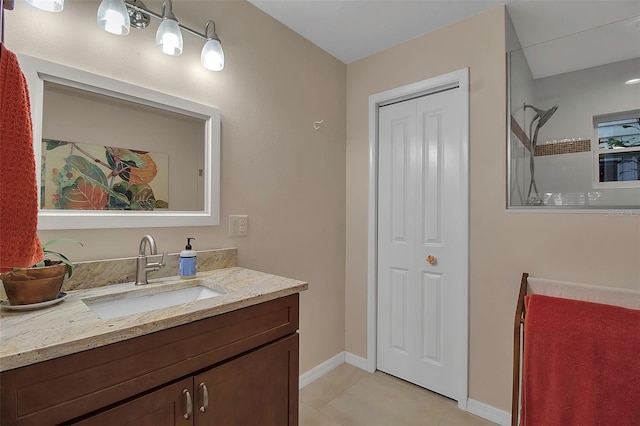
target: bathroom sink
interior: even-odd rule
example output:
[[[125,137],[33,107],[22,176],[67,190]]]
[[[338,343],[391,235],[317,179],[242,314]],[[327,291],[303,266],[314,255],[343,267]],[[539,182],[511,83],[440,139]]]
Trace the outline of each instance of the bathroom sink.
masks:
[[[191,287],[131,297],[123,297],[115,299],[111,298],[102,298],[94,300],[85,300],[84,303],[102,319],[109,319],[166,308],[194,301],[206,299],[219,296],[224,293],[199,285]]]

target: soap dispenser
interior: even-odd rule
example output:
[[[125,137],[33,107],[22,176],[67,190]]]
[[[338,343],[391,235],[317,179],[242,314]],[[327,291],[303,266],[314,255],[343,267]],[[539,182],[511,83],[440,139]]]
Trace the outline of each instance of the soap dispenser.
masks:
[[[183,279],[190,279],[196,277],[196,257],[197,253],[192,248],[190,241],[195,238],[191,237],[187,237],[187,244],[184,250],[180,252],[180,277]]]

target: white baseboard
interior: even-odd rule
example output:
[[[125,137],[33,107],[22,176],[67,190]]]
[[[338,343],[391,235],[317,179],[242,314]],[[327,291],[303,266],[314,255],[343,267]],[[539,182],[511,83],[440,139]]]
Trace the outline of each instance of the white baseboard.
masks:
[[[328,373],[339,366],[345,362],[346,352],[343,351],[313,368],[304,373],[299,376],[299,389],[303,388],[314,381]]]
[[[495,423],[502,426],[509,426],[511,423],[511,413],[501,410],[487,404],[468,398],[467,403],[467,411],[470,413],[486,419]]]
[[[368,360],[365,358],[361,357],[349,352],[346,352],[345,361],[346,363],[366,371],[368,370]]]

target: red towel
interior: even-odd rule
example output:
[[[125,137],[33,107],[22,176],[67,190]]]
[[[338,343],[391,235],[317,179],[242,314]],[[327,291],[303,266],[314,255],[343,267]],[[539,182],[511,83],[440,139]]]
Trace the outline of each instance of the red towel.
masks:
[[[40,262],[44,257],[40,241],[37,235],[38,191],[36,180],[36,173],[29,97],[26,81],[15,55],[0,44],[0,256],[0,272],[16,267],[28,267]]]
[[[524,351],[521,426],[633,426],[640,424],[640,311],[608,305],[537,295],[526,296],[526,315],[524,329]]]

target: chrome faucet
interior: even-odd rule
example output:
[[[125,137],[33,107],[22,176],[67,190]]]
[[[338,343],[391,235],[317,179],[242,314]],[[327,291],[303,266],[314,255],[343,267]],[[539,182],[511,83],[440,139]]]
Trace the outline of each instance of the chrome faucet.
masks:
[[[135,285],[141,285],[148,284],[147,277],[147,271],[157,271],[166,264],[167,255],[167,251],[164,251],[161,262],[155,262],[147,263],[147,257],[145,253],[146,245],[148,244],[150,248],[150,255],[157,255],[157,249],[155,241],[151,235],[145,235],[141,240],[139,249],[139,253],[137,257],[136,270],[136,278]]]

